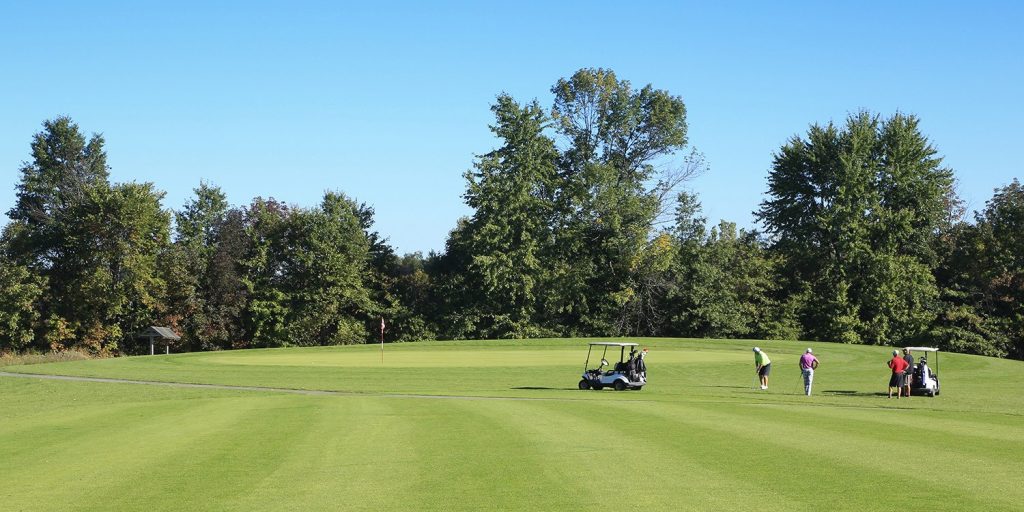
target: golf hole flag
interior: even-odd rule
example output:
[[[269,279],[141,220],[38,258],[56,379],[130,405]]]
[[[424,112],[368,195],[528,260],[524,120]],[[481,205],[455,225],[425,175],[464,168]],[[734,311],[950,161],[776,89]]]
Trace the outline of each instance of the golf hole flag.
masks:
[[[383,317],[381,317],[380,326],[381,353],[381,362],[383,365],[384,359],[384,333],[386,325]]]

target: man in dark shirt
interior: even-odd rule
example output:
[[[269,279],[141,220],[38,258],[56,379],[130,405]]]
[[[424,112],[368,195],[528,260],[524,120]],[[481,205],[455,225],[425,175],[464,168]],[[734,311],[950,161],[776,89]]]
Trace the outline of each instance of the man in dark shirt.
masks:
[[[903,359],[908,363],[907,368],[904,373],[904,396],[909,397],[911,396],[911,387],[913,378],[914,364],[914,359],[907,348],[903,348]]]

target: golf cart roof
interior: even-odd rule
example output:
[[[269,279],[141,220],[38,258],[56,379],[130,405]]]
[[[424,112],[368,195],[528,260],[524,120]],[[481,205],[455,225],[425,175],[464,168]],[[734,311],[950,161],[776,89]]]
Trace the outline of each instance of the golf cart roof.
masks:
[[[622,347],[631,346],[639,346],[639,343],[623,342],[590,342],[589,345],[594,346],[618,346]]]
[[[905,346],[906,350],[913,351],[936,352],[940,351],[939,350],[938,348],[926,347],[906,347]]]

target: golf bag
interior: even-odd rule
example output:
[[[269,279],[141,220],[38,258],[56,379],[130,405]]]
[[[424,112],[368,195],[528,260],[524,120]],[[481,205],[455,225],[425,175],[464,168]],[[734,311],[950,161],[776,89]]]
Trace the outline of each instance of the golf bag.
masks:
[[[635,351],[632,351],[629,356],[629,358],[624,365],[623,370],[627,377],[628,381],[634,382],[637,380],[636,363],[636,355]]]
[[[924,383],[931,378],[931,373],[929,367],[923,362],[916,366],[914,377],[914,381],[920,383]]]
[[[631,353],[630,358],[627,363],[627,377],[632,382],[646,381],[646,366],[643,360],[643,355],[641,354]]]

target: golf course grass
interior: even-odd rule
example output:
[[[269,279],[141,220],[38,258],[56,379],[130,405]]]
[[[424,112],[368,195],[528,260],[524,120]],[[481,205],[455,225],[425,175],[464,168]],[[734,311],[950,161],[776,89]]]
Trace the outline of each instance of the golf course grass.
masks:
[[[151,356],[0,367],[0,372],[128,380],[137,382],[101,382],[0,375],[0,511],[104,510],[260,511],[265,510],[787,510],[1021,510],[1024,506],[1024,362],[945,353],[940,355],[941,396],[886,399],[888,348],[819,343],[757,342],[774,361],[769,390],[753,389],[753,341],[635,339],[648,348],[648,386],[640,391],[576,390],[590,340],[557,340],[433,342],[363,346],[274,349]],[[796,359],[810,345],[820,360],[812,397],[803,396]],[[144,384],[139,381],[216,385],[220,388]]]

